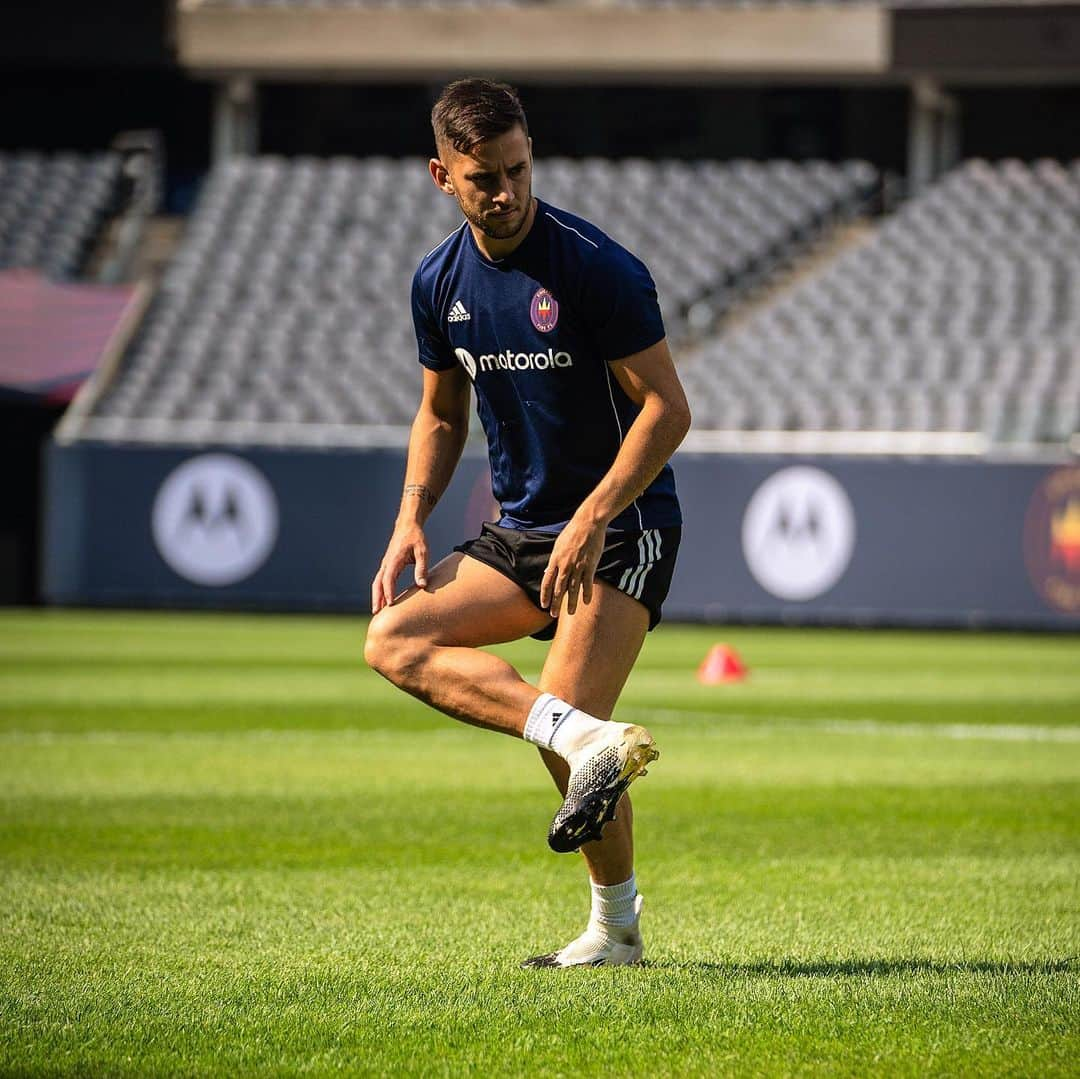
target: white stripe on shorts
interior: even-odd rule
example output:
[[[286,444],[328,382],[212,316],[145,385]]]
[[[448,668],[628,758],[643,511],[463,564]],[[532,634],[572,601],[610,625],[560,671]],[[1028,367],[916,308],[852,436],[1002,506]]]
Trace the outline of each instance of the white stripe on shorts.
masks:
[[[625,590],[629,595],[634,596],[638,577],[642,569],[647,562],[649,557],[648,552],[651,548],[648,544],[649,533],[647,531],[640,534],[638,540],[639,561],[637,566],[632,569]]]
[[[645,579],[655,562],[659,560],[661,548],[661,542],[659,530],[652,530],[649,534],[651,542],[652,554],[651,560],[643,567],[637,582],[637,586],[634,592],[634,598],[640,600],[643,593]]]
[[[646,576],[654,563],[659,559],[661,546],[659,530],[644,531],[638,538],[639,562],[637,566],[630,567],[624,572],[618,588],[639,601],[642,595]]]
[[[644,531],[639,540],[639,548],[642,552],[642,557],[636,570],[629,583],[628,590],[630,595],[638,598],[637,586],[651,557],[652,547],[650,531]]]

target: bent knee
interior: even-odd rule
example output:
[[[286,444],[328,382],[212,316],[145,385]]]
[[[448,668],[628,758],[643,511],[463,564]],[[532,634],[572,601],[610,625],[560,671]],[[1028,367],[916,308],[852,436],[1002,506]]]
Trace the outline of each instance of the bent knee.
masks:
[[[426,650],[420,640],[399,624],[392,609],[388,608],[371,619],[364,645],[364,660],[371,668],[395,684],[402,685],[414,680],[420,668]]]
[[[365,640],[363,653],[365,661],[369,667],[382,674],[386,674],[393,663],[394,655],[397,648],[397,635],[392,624],[392,619],[386,618],[380,614],[373,617],[369,625]]]

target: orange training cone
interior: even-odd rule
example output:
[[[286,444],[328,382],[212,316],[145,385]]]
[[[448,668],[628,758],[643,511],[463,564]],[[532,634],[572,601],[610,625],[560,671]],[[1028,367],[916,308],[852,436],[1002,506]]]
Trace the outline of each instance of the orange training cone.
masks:
[[[735,649],[725,643],[717,643],[710,650],[698,669],[697,678],[700,683],[710,685],[739,682],[746,678],[748,671]]]

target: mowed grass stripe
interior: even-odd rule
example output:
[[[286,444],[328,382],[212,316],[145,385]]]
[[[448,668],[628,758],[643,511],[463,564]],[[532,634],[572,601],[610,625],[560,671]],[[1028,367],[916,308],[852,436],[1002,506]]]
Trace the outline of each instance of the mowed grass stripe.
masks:
[[[0,621],[0,726],[51,729],[53,716],[65,727],[121,727],[302,726],[338,728],[372,726],[372,704],[430,728],[442,722],[366,670],[361,662],[364,620],[337,617],[269,619],[240,615],[189,614],[174,620],[149,614],[45,612],[8,613]],[[825,721],[848,718],[901,723],[1068,725],[1080,724],[1080,647],[1074,637],[1046,636],[880,633],[832,630],[806,634],[743,628],[667,627],[650,637],[624,695],[624,703],[652,709],[670,708],[674,699],[682,710],[766,717],[795,715]],[[723,636],[738,646],[751,667],[750,681],[742,685],[702,688],[693,679],[694,669],[710,644]],[[534,678],[546,651],[533,641],[495,649]]]
[[[188,612],[175,616],[146,612],[84,612],[36,610],[4,612],[0,618],[0,662],[49,660],[62,651],[67,662],[109,660],[134,666],[157,659],[171,666],[193,661],[211,666],[217,663],[244,662],[256,665],[355,664],[360,657],[366,622],[361,618],[330,616],[280,616]],[[755,670],[771,668],[812,671],[823,667],[872,673],[903,670],[912,676],[927,670],[1062,673],[1075,672],[1078,648],[1075,635],[888,631],[825,629],[807,633],[750,627],[665,626],[665,632],[649,635],[640,671],[690,670],[702,656],[691,650],[724,638],[742,647]],[[545,647],[530,640],[503,647],[517,659],[532,656],[537,667]]]
[[[551,855],[542,840],[556,797],[530,748],[447,721],[388,687],[357,663],[365,625],[356,619],[29,612],[0,619],[0,1072],[68,1074],[427,1074],[592,1075],[1075,1074],[1080,1051],[1080,748],[1069,739],[1080,721],[1076,642],[1061,638],[664,628],[651,637],[623,701],[628,715],[651,718],[664,755],[634,794],[650,967],[636,971],[520,972],[521,957],[560,945],[583,925],[588,901],[578,860]],[[742,687],[698,687],[692,673],[709,644],[726,636],[739,646],[754,672]],[[498,650],[531,672],[539,669],[544,649],[530,642]],[[981,736],[968,741],[947,736],[943,715]],[[798,671],[820,690],[799,698]]]
[[[769,720],[742,714],[649,709],[631,706],[620,708],[620,718],[649,723],[662,732],[672,723],[692,728],[694,738],[736,738],[751,732],[761,735],[818,733],[848,736],[958,740],[965,741],[1080,743],[1080,727],[959,723],[955,724],[916,724],[884,723],[861,717],[804,720],[796,716],[772,716]],[[289,740],[328,737],[336,739],[361,738],[400,738],[403,729],[399,726],[366,729],[250,728],[235,733],[217,730],[156,732],[129,729],[68,731],[33,729],[0,729],[0,743],[54,744],[63,741],[110,743],[154,740],[163,736],[171,741],[218,739],[222,737],[258,740]],[[426,733],[428,738],[457,737],[457,732],[445,725]]]

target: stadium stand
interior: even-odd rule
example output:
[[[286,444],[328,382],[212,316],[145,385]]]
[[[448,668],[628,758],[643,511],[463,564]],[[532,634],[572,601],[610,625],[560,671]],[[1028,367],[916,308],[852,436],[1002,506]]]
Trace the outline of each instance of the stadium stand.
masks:
[[[99,437],[195,438],[215,434],[260,442],[303,437],[294,425],[404,425],[413,418],[419,377],[410,315],[409,283],[417,261],[461,220],[456,205],[435,189],[421,160],[237,159],[215,170],[120,375],[92,412],[84,433]],[[743,277],[756,276],[832,224],[856,213],[877,183],[877,172],[865,164],[665,162],[551,159],[537,165],[536,190],[554,203],[587,216],[645,255],[655,275],[673,336],[686,332],[686,314],[705,295],[722,304]]]
[[[864,243],[842,254],[830,265],[686,358],[680,370],[695,409],[696,427],[722,430],[982,431],[995,443],[1061,443],[1080,429],[1080,163],[967,162],[890,218]]]
[[[683,320],[697,301],[708,300],[713,311],[722,310],[744,284],[759,279],[809,241],[837,223],[860,214],[877,192],[879,177],[875,168],[861,161],[844,164],[736,161],[732,163],[593,159],[580,163],[558,158],[542,165],[544,189],[551,201],[595,222],[632,250],[645,253],[663,301],[670,330],[675,338],[683,337]]]
[[[645,255],[657,278],[673,336],[684,336],[680,367],[700,431],[980,432],[996,444],[1063,443],[1080,429],[1080,165],[969,162],[885,219],[861,241],[767,301],[739,308],[717,335],[694,347],[686,319],[702,304],[723,309],[743,281],[760,281],[764,271],[861,209],[877,175],[867,165],[624,161],[551,159],[537,166],[537,190],[556,203],[591,218]],[[303,440],[318,429],[406,425],[415,408],[417,380],[407,287],[418,258],[458,223],[457,208],[434,189],[419,162],[386,159],[315,161],[265,158],[234,161],[216,170],[118,379],[95,405],[83,433],[92,437],[222,438],[260,442]]]
[[[120,175],[121,157],[112,153],[85,155],[66,153],[48,155],[31,152],[0,153],[0,269],[36,269],[53,278],[68,279],[80,274],[112,206]]]

